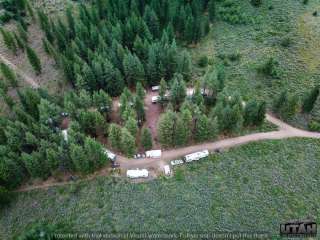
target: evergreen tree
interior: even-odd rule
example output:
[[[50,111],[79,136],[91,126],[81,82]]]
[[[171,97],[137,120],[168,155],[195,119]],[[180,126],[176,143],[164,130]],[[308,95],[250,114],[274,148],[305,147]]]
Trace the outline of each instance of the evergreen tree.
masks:
[[[159,95],[161,103],[162,105],[163,103],[164,102],[167,90],[167,85],[166,81],[162,78],[160,82]]]
[[[148,150],[152,149],[152,137],[151,133],[149,129],[144,127],[143,129],[142,127],[141,140],[141,144],[144,149],[144,150]]]
[[[190,54],[185,50],[184,50],[178,58],[177,68],[177,72],[181,74],[182,74],[184,79],[189,80],[191,77],[192,67],[192,63]]]
[[[134,106],[139,124],[141,124],[145,119],[145,118],[144,101],[140,98],[137,96],[135,99]]]
[[[190,139],[192,132],[193,126],[193,122],[192,113],[187,109],[181,109],[180,117],[181,121],[183,124],[183,135],[185,140],[184,144],[188,142]]]
[[[114,149],[119,150],[121,146],[121,127],[119,125],[115,124],[110,124],[109,129],[108,138],[109,136],[109,141],[111,145]]]
[[[1,62],[0,64],[0,68],[3,75],[8,83],[13,87],[17,87],[18,85],[18,83],[16,75],[13,71],[13,70],[9,68],[10,67],[5,64],[6,63]]]
[[[175,142],[175,130],[176,114],[170,110],[167,110],[167,112],[161,115],[159,120],[158,123],[158,139],[162,146],[167,147],[174,146]]]
[[[249,125],[253,125],[257,126],[262,124],[264,120],[266,111],[266,103],[264,102],[259,103],[255,100],[251,100],[247,103],[246,103],[244,111],[244,125],[249,126]]]
[[[28,59],[30,63],[35,71],[37,75],[41,73],[42,69],[40,60],[37,55],[35,51],[31,48],[28,46],[26,46],[26,50]]]
[[[137,135],[138,129],[137,121],[133,118],[131,117],[126,121],[125,126],[125,128],[130,132],[133,137],[135,137]]]
[[[170,91],[170,98],[171,102],[176,109],[177,109],[184,100],[186,96],[186,88],[182,75],[178,74],[176,74],[173,80],[173,82]]]
[[[150,31],[155,38],[158,38],[160,34],[160,25],[158,17],[151,7],[147,6],[146,6],[144,14],[144,19]]]
[[[136,94],[138,98],[143,99],[144,99],[146,94],[145,90],[142,85],[140,81],[138,83],[137,81],[136,88]]]
[[[318,95],[317,99],[314,104],[313,108],[311,112],[312,119],[317,122],[320,122],[320,95]]]
[[[23,41],[25,43],[29,42],[28,41],[28,35],[26,31],[21,24],[22,23],[18,23],[17,28],[19,36]]]
[[[215,8],[216,10],[215,4],[216,0],[209,0],[208,7],[208,12],[210,21],[213,22],[215,18]]]
[[[2,35],[4,43],[8,49],[14,53],[15,55],[17,52],[17,48],[16,43],[14,37],[11,32],[7,31],[3,28],[0,28],[0,31]]]
[[[110,96],[104,91],[102,90],[97,91],[99,92],[94,92],[92,96],[93,102],[93,103],[101,113],[105,113],[109,116],[111,114],[112,110],[112,100]]]
[[[145,75],[143,66],[139,59],[136,55],[132,55],[131,52],[124,57],[123,64],[125,76],[127,83],[129,86],[133,86],[138,82],[144,82],[144,77]]]
[[[200,114],[196,117],[195,124],[195,129],[194,136],[196,141],[201,142],[205,141],[210,139],[209,124],[210,126],[209,119],[205,114]]]
[[[303,112],[308,113],[312,110],[315,103],[319,95],[319,86],[317,86],[313,88],[311,92],[306,95],[303,102],[302,107]]]
[[[132,157],[135,154],[136,150],[135,139],[131,134],[126,128],[122,128],[121,133],[121,148],[122,152],[126,154],[128,157]]]

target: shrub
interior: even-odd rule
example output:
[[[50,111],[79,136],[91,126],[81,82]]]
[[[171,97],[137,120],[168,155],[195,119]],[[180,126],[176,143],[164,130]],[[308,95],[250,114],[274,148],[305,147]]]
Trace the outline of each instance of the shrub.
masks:
[[[0,208],[5,205],[9,203],[11,199],[11,193],[4,187],[0,186]]]
[[[251,4],[256,7],[258,7],[262,4],[262,0],[251,0]]]
[[[207,56],[203,56],[199,59],[198,64],[200,67],[206,67],[208,64],[208,57]]]
[[[231,0],[224,0],[222,4],[219,9],[218,14],[219,12],[219,17],[223,20],[231,24],[245,24],[247,21],[247,17],[243,14],[237,1]]]
[[[265,75],[274,78],[279,78],[280,74],[279,63],[278,61],[271,57],[265,64],[261,66],[258,70],[259,71]]]
[[[315,131],[319,132],[320,130],[320,122],[315,121],[311,121],[309,124],[309,126],[308,126],[311,131]]]
[[[282,39],[280,43],[281,46],[284,47],[289,47],[290,46],[292,42],[291,38],[287,37],[286,37]]]

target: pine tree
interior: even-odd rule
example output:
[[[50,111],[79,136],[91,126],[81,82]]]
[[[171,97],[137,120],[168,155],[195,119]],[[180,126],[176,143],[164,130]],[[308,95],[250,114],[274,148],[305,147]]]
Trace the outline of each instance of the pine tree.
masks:
[[[146,94],[145,90],[142,85],[140,81],[138,83],[137,81],[136,88],[136,93],[137,97],[141,98],[139,99],[144,99]]]
[[[37,55],[35,51],[31,48],[28,46],[26,46],[26,50],[28,59],[30,63],[35,71],[37,75],[41,74],[42,69],[40,60]]]
[[[183,124],[183,135],[185,139],[185,143],[187,143],[190,139],[192,133],[193,125],[193,121],[192,114],[187,108],[185,109],[181,109],[180,118]]]
[[[311,115],[313,120],[319,122],[320,124],[320,95],[318,95],[317,99],[314,103],[313,110],[312,108]]]
[[[173,82],[170,91],[170,98],[171,102],[176,109],[177,109],[184,100],[186,96],[186,88],[185,83],[183,80],[183,79],[182,75],[178,74],[176,74],[173,80]]]
[[[8,49],[12,51],[12,53],[16,54],[17,52],[17,48],[14,37],[11,33],[12,32],[6,31],[4,28],[0,28],[0,31],[2,35],[4,43]]]
[[[104,91],[102,90],[97,91],[99,92],[94,92],[92,96],[93,103],[101,113],[105,113],[109,116],[111,114],[112,110],[112,100],[110,96]]]
[[[211,22],[213,22],[215,18],[215,8],[216,10],[215,4],[216,0],[209,0],[208,7],[209,18]]]
[[[21,24],[22,23],[18,23],[17,28],[19,36],[24,42],[25,43],[29,42],[28,41],[28,35],[26,31]]]
[[[208,117],[204,114],[199,114],[196,118],[195,122],[196,122],[195,126],[195,130],[194,135],[196,141],[198,142],[202,142],[210,139],[209,125],[209,121]]]
[[[190,54],[185,50],[184,50],[178,58],[177,67],[177,72],[181,74],[182,74],[184,79],[189,80],[191,77],[192,67],[192,63]]]
[[[131,117],[126,121],[125,126],[125,128],[130,132],[133,137],[135,137],[137,135],[138,129],[137,121],[133,118]]]
[[[150,31],[155,38],[158,38],[160,35],[160,25],[158,17],[154,11],[153,10],[153,9],[148,6],[146,6],[144,15],[144,19]]]
[[[139,59],[136,55],[132,55],[131,52],[124,57],[123,64],[125,76],[127,83],[129,86],[133,86],[138,82],[144,82],[145,73],[144,70],[143,66]]]
[[[165,97],[167,90],[167,85],[166,81],[162,78],[160,82],[159,95],[161,103],[162,104],[164,103]]]
[[[134,107],[137,117],[139,124],[141,124],[145,119],[145,118],[144,101],[140,98],[138,96],[135,98]]]
[[[149,129],[144,127],[143,129],[142,127],[141,140],[141,144],[144,149],[144,150],[148,150],[152,149],[152,137],[151,133]]]
[[[109,129],[109,134],[108,132],[109,140],[109,141],[111,145],[114,149],[119,150],[121,146],[121,127],[119,125],[115,124],[110,124]]]
[[[13,70],[9,68],[10,67],[5,64],[1,62],[0,64],[0,68],[3,75],[8,83],[13,87],[17,87],[18,85],[18,83],[16,75],[13,71]]]
[[[175,128],[176,114],[170,110],[167,110],[167,112],[161,115],[159,120],[158,123],[157,132],[158,130],[158,139],[162,146],[167,147],[174,146],[176,141],[175,140]]]
[[[14,35],[15,40],[17,44],[17,47],[23,51],[24,51],[25,45],[24,43],[16,33],[12,34]]]
[[[313,88],[311,92],[306,95],[303,102],[302,107],[303,112],[308,113],[312,110],[315,103],[319,95],[319,86],[317,86]]]
[[[121,148],[122,152],[126,154],[128,157],[132,157],[135,154],[136,150],[135,139],[131,134],[126,128],[122,128],[121,133]]]

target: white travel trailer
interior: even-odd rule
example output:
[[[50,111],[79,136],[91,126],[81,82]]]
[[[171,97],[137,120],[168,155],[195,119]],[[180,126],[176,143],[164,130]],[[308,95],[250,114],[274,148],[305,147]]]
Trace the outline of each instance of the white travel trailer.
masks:
[[[160,101],[160,96],[153,96],[152,99],[152,103],[156,103]]]
[[[197,152],[190,154],[186,155],[184,158],[185,161],[188,162],[196,161],[209,156],[209,151],[207,150],[202,150],[204,151]]]
[[[68,140],[68,130],[62,130],[62,135],[65,141],[67,142]]]
[[[152,91],[159,91],[160,87],[161,86],[152,86],[151,90],[152,88]]]
[[[116,159],[116,155],[109,150],[107,149],[105,149],[104,152],[108,158],[112,161],[115,161]]]
[[[168,175],[166,176],[171,175],[171,170],[169,165],[165,165],[164,167],[164,171],[165,175]]]
[[[147,158],[160,158],[162,154],[162,151],[160,150],[149,150],[151,151],[146,151],[145,153]]]
[[[130,178],[134,179],[135,178],[147,178],[149,174],[147,169],[136,169],[134,170],[127,170],[127,177]]]

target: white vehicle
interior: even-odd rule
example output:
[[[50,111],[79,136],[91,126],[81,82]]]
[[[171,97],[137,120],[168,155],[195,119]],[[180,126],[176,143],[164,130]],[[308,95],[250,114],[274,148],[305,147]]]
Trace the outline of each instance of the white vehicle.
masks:
[[[177,165],[183,164],[185,162],[181,159],[177,159],[179,160],[173,160],[170,162],[172,166],[176,166]]]
[[[160,158],[162,154],[162,151],[160,150],[149,150],[151,151],[146,151],[146,153],[145,153],[147,158]]]
[[[199,160],[208,156],[209,156],[209,154],[208,150],[204,150],[202,151],[186,155],[184,158],[186,162],[198,161]]]
[[[165,165],[164,167],[164,171],[165,175],[168,175],[166,176],[171,175],[171,170],[169,165]]]
[[[158,103],[156,102],[160,101],[160,96],[153,96],[152,99],[152,103]]]
[[[108,158],[112,161],[115,161],[116,159],[116,155],[107,149],[105,149],[104,152]]]
[[[152,91],[159,91],[160,87],[161,86],[152,86],[151,90],[152,88]]]
[[[67,142],[68,140],[68,131],[66,130],[62,130],[62,135],[65,141]]]
[[[127,170],[127,177],[130,178],[134,179],[135,178],[147,178],[149,173],[148,174],[148,170],[146,169],[136,169],[134,170]]]

